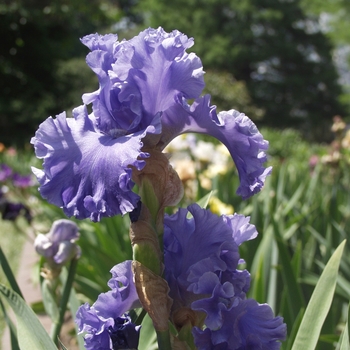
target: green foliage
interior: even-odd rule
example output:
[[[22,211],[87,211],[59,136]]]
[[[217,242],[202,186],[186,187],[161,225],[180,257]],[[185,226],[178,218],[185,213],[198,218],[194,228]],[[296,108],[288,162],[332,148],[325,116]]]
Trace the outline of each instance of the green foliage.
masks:
[[[9,303],[16,315],[17,321],[18,342],[21,350],[30,350],[34,349],[41,350],[58,350],[43,327],[33,311],[18,294],[1,283],[0,288],[1,297],[5,299]]]
[[[77,106],[81,104],[81,96],[88,86],[84,85],[93,72],[82,74],[81,70],[88,71],[85,67],[81,69],[87,49],[80,43],[79,38],[87,34],[110,29],[111,24],[117,22],[121,15],[119,8],[111,1],[94,0],[88,2],[51,0],[44,4],[39,0],[27,1],[19,0],[15,1],[6,1],[0,5],[0,34],[3,39],[0,51],[0,88],[2,92],[0,98],[0,141],[8,145],[23,145],[29,142],[37,127],[47,116],[61,113],[67,106]],[[97,88],[96,83],[90,91]]]
[[[265,112],[263,121],[265,125],[276,127],[300,127],[308,137],[322,140],[327,134],[327,123],[334,114],[344,114],[345,110],[338,101],[341,90],[337,82],[337,74],[332,59],[332,46],[329,40],[318,28],[316,16],[305,14],[299,1],[246,0],[242,1],[226,0],[205,1],[195,0],[178,0],[170,3],[164,0],[146,0],[139,3],[139,12],[144,14],[145,24],[156,27],[163,26],[167,31],[177,29],[196,39],[193,50],[202,58],[205,70],[213,70],[230,74],[236,79],[245,83],[253,104],[257,108]]]
[[[212,180],[214,193],[222,202],[232,205],[237,213],[249,215],[252,223],[256,225],[259,235],[256,239],[245,243],[240,247],[241,253],[252,276],[252,284],[249,296],[261,302],[268,302],[276,313],[283,316],[288,326],[288,334],[287,341],[283,343],[283,350],[291,349],[300,324],[316,285],[328,261],[336,249],[347,237],[350,230],[350,164],[337,164],[322,163],[322,157],[328,151],[325,145],[310,144],[303,140],[298,132],[291,130],[280,131],[272,129],[266,129],[261,132],[270,141],[269,156],[269,164],[274,166],[272,173],[267,179],[264,189],[247,201],[243,201],[234,193],[239,184],[236,172],[228,167],[227,174],[219,174]],[[348,314],[343,312],[349,304],[350,286],[350,275],[349,244],[347,241],[340,265],[337,283],[332,304],[325,320],[322,324],[321,334],[317,339],[317,350],[334,350],[333,344],[339,340],[339,330],[345,330]],[[309,162],[311,156],[317,156],[318,162],[311,168]],[[207,192],[203,189],[199,188],[199,198]],[[310,349],[306,346],[301,348]]]
[[[315,349],[323,323],[331,305],[336,284],[339,266],[343,251],[346,241],[343,241],[339,247],[335,251],[327,264],[318,281],[305,312],[293,345],[292,350],[297,350],[302,348],[311,349],[309,350]]]
[[[264,116],[265,112],[263,109],[254,106],[244,81],[237,81],[231,74],[218,71],[212,71],[208,70],[204,76],[206,85],[203,94],[209,93],[212,96],[211,103],[218,106],[218,111],[234,109],[244,112],[250,118],[255,121],[260,119]]]
[[[321,162],[322,157],[327,151],[326,147],[305,142],[297,132],[290,130],[280,131],[272,129],[264,129],[263,136],[270,141],[270,153],[269,164],[273,164],[274,168],[261,193],[246,201],[242,201],[235,193],[238,183],[237,171],[229,165],[226,173],[221,173],[212,179],[212,192],[198,186],[197,199],[203,198],[203,206],[210,196],[216,196],[223,202],[234,206],[235,212],[250,216],[259,233],[256,239],[246,242],[240,246],[240,253],[245,262],[241,267],[251,271],[252,283],[249,295],[262,303],[267,302],[277,315],[282,315],[288,326],[288,338],[282,345],[282,350],[301,349],[334,350],[348,349],[349,317],[350,273],[349,242],[343,243],[350,231],[350,165],[345,162],[341,168]],[[74,292],[69,302],[73,315],[80,304],[87,301],[93,303],[100,292],[108,291],[107,282],[111,277],[109,270],[116,264],[132,257],[128,233],[129,219],[125,217],[104,218],[100,223],[93,223],[87,220],[77,222],[80,228],[81,236],[79,243],[82,249],[82,256],[77,267],[77,273],[74,284]],[[37,192],[33,191],[37,199],[31,207],[35,214],[33,226],[47,232],[53,220],[64,217],[62,210],[51,206],[41,199]],[[149,319],[145,317],[143,321],[142,344],[140,348],[155,349],[155,336]],[[309,157],[316,154],[320,159],[315,168],[309,168]],[[29,154],[18,158],[31,160]]]
[[[343,91],[339,98],[342,103],[347,106],[347,115],[343,117],[349,117],[350,97],[350,82],[349,78],[350,62],[350,33],[348,24],[348,20],[350,13],[350,6],[348,0],[302,0],[301,3],[306,13],[310,15],[318,17],[321,29],[330,40],[335,48],[333,55],[339,68],[343,86]],[[345,80],[341,75],[346,76]]]
[[[261,132],[265,139],[269,141],[269,146],[268,155],[274,165],[286,159],[292,159],[294,163],[304,167],[308,166],[308,161],[310,157],[316,154],[323,154],[327,153],[327,147],[320,145],[312,145],[303,138],[301,133],[293,129],[286,129],[280,130],[268,128],[262,128]]]
[[[86,222],[80,223],[81,231],[81,238],[79,242],[83,253],[77,268],[76,287],[78,293],[82,293],[87,298],[94,301],[101,292],[108,291],[107,282],[111,277],[110,271],[113,266],[121,262],[132,258],[131,244],[129,238],[129,220],[128,216],[122,217],[117,216],[112,218],[103,218],[100,223],[96,223]]]

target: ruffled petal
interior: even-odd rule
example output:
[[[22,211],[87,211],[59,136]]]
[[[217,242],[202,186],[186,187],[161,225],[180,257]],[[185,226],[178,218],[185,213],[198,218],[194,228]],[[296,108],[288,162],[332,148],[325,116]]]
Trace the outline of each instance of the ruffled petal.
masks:
[[[56,220],[52,225],[50,230],[47,236],[53,243],[58,244],[64,241],[74,241],[78,239],[80,235],[78,226],[73,221],[65,219],[59,219],[61,220]]]
[[[125,80],[130,84],[135,84],[140,92],[143,104],[145,110],[152,115],[160,111],[164,111],[174,103],[174,97],[179,91],[183,94],[185,98],[194,98],[199,97],[204,87],[204,81],[201,60],[193,53],[188,54],[185,50],[193,45],[193,40],[176,30],[170,33],[166,33],[160,26],[158,29],[149,28],[127,42],[121,42],[116,48],[116,64],[112,66],[116,81]]]
[[[96,310],[87,303],[80,306],[76,313],[75,322],[78,327],[78,334],[85,333],[84,340],[85,350],[110,350],[112,344],[108,329],[114,326],[115,321],[111,318],[105,319],[99,318],[96,312]]]
[[[127,132],[134,132],[146,128],[157,113],[161,113],[174,104],[176,94],[180,93],[186,98],[195,98],[199,97],[204,87],[203,71],[200,59],[193,53],[188,54],[185,50],[193,45],[193,40],[176,30],[168,33],[161,28],[156,29],[148,28],[135,37],[127,41],[118,42],[116,37],[108,36],[89,35],[81,40],[93,51],[87,55],[87,63],[98,76],[100,84],[98,91],[82,96],[84,103],[93,103],[93,110],[101,130],[105,131],[112,127]]]
[[[231,228],[232,232],[233,238],[237,245],[241,245],[244,242],[253,239],[257,237],[258,233],[255,226],[249,223],[251,217],[246,217],[243,215],[234,213],[236,214],[230,215],[223,215],[223,219],[226,223]]]
[[[275,318],[271,309],[267,304],[262,306],[253,300],[246,301],[246,295],[250,286],[250,275],[248,271],[237,269],[240,258],[238,250],[238,245],[245,241],[256,237],[257,233],[254,225],[249,224],[249,219],[241,215],[224,215],[219,217],[204,209],[200,208],[196,203],[185,209],[181,209],[174,215],[164,217],[164,252],[165,276],[170,288],[170,295],[173,300],[172,315],[176,317],[178,310],[189,308],[194,311],[196,315],[205,315],[204,324],[208,331],[195,328],[193,332],[198,349],[206,349],[202,336],[208,341],[209,335],[211,346],[207,349],[267,349],[269,345],[274,350],[280,348],[278,340],[282,340],[285,334],[285,325],[280,317]],[[249,318],[257,318],[249,325]],[[266,335],[258,334],[266,331]],[[266,320],[266,327],[262,326]]]
[[[211,329],[204,332],[195,327],[193,331],[195,343],[200,350],[199,344],[203,343],[202,337],[208,341],[210,335],[210,342],[214,347],[227,345],[227,349],[237,349],[242,350],[246,349],[257,350],[279,350],[281,345],[280,341],[285,339],[286,335],[286,326],[283,322],[283,317],[275,317],[270,307],[266,304],[260,304],[252,299],[241,300],[228,309],[222,311],[222,327],[218,329]]]
[[[112,318],[104,319],[99,318],[96,312],[96,310],[87,303],[81,305],[77,311],[75,321],[78,327],[79,334],[85,332],[97,334],[101,334],[104,330],[110,326],[113,326],[114,322]]]
[[[97,221],[104,216],[111,216],[131,212],[136,206],[140,196],[132,192],[133,183],[131,179],[131,165],[140,170],[145,164],[143,159],[149,156],[141,151],[142,144],[141,139],[145,137],[147,133],[159,133],[159,121],[156,120],[143,131],[125,136],[101,133],[93,124],[93,120],[89,118],[85,107],[81,106],[73,111],[75,118],[66,118],[64,113],[58,115],[56,119],[49,118],[41,124],[35,136],[30,142],[34,145],[37,157],[43,159],[43,170],[32,168],[40,184],[39,190],[42,196],[51,203],[63,208],[66,216],[74,216],[81,219],[90,217],[92,221]]]
[[[228,149],[234,161],[238,171],[240,180],[240,185],[236,193],[245,199],[260,191],[264,184],[266,177],[271,171],[272,167],[264,168],[263,164],[267,161],[265,152],[268,148],[268,141],[264,140],[254,123],[244,114],[234,110],[226,111],[216,114],[215,106],[210,106],[210,96],[207,95],[197,99],[190,107],[182,96],[178,95],[177,103],[162,114],[162,137],[160,143],[160,147],[165,147],[172,139],[181,134],[189,132],[199,133],[209,135],[214,137],[223,143]]]
[[[208,281],[203,280],[202,276],[207,273],[218,273],[231,269],[236,270],[239,259],[238,247],[232,237],[232,232],[229,226],[219,217],[204,209],[200,208],[197,204],[193,204],[186,209],[181,209],[175,214],[171,216],[166,216],[164,220],[164,249],[165,277],[170,287],[170,295],[174,300],[174,305],[178,303],[183,305],[190,306],[191,302],[196,299],[201,298],[203,294],[211,294],[208,290]],[[187,218],[188,213],[192,213],[192,218]],[[216,283],[211,283],[210,285],[213,289]],[[230,258],[225,257],[228,251]]]
[[[141,306],[133,279],[133,275],[131,265],[131,261],[128,260],[113,267],[111,271],[113,277],[111,279],[107,284],[113,289],[105,293],[101,293],[93,306],[100,317],[107,318],[111,317],[115,319],[130,310]]]
[[[79,333],[85,332],[84,340],[86,349],[93,350],[102,350],[136,348],[138,347],[139,334],[141,326],[137,326],[131,322],[131,318],[125,313],[135,307],[141,307],[138,298],[135,286],[132,278],[131,261],[126,261],[113,267],[111,271],[113,277],[108,284],[113,286],[112,290],[105,293],[101,293],[95,303],[91,306],[87,303],[83,305],[78,309],[75,322],[77,323]]]

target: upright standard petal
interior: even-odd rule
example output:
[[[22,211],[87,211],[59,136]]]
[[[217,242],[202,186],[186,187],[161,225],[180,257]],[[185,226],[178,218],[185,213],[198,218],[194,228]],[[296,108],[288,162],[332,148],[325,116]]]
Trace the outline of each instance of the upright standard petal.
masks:
[[[42,170],[34,168],[32,169],[40,184],[39,190],[42,196],[51,203],[63,208],[66,215],[81,219],[90,217],[92,221],[97,221],[104,216],[111,216],[130,212],[136,207],[139,197],[131,191],[134,184],[131,179],[131,165],[140,170],[144,165],[144,159],[149,155],[141,152],[142,140],[148,133],[159,133],[159,122],[156,120],[144,130],[130,135],[118,135],[101,133],[95,126],[93,118],[88,116],[86,108],[82,106],[73,110],[74,118],[66,118],[64,113],[58,115],[56,119],[49,118],[41,124],[31,142],[34,146],[37,157],[44,160]]]
[[[118,42],[116,37],[92,35],[83,38],[82,42],[90,48],[92,52],[87,55],[87,63],[98,76],[100,84],[98,91],[82,96],[84,103],[93,103],[93,110],[99,124],[99,128],[104,131],[111,128],[122,130],[127,133],[141,130],[147,127],[155,114],[167,110],[174,102],[175,97],[179,92],[186,98],[195,98],[199,97],[204,87],[203,72],[201,61],[194,53],[187,53],[186,49],[193,45],[193,40],[176,30],[168,34],[161,27],[157,29],[148,28],[130,40]]]

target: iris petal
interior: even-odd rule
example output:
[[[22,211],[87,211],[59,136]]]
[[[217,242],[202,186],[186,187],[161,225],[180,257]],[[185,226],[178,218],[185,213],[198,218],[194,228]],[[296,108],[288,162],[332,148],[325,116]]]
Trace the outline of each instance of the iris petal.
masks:
[[[41,185],[39,189],[41,195],[51,203],[63,208],[66,216],[74,216],[81,219],[90,217],[94,221],[98,221],[101,217],[127,213],[133,211],[140,197],[131,191],[134,184],[131,179],[131,165],[140,170],[145,165],[144,160],[148,155],[141,151],[142,144],[141,139],[145,137],[147,133],[154,133],[159,132],[159,122],[155,121],[155,125],[151,125],[143,131],[130,135],[115,137],[100,132],[95,127],[92,120],[88,117],[86,108],[82,106],[73,111],[75,118],[66,118],[64,114],[58,115],[56,119],[49,118],[41,124],[35,136],[30,142],[34,145],[37,157],[44,159],[43,170],[32,169]]]
[[[264,140],[263,137],[255,125],[246,115],[235,110],[226,111],[216,114],[215,107],[210,105],[210,96],[206,95],[197,99],[190,107],[182,96],[178,95],[176,104],[163,113],[162,118],[163,131],[162,129],[161,147],[165,147],[172,139],[181,134],[191,132],[204,134],[212,136],[222,142],[228,149],[236,165],[240,180],[240,185],[236,192],[245,199],[260,191],[264,184],[266,176],[270,174],[272,167],[264,168],[263,164],[267,161],[265,152],[268,148],[268,141]]]
[[[131,261],[126,261],[113,267],[111,271],[112,277],[108,284],[112,288],[108,292],[100,294],[96,302],[91,307],[87,302],[78,309],[75,321],[78,326],[79,333],[86,332],[84,339],[86,349],[90,350],[103,350],[116,349],[137,348],[139,336],[140,327],[132,323],[130,317],[125,313],[131,309],[141,307],[133,280]]]
[[[93,110],[101,130],[106,130],[112,126],[132,132],[146,128],[155,114],[162,112],[174,104],[174,96],[179,93],[188,98],[195,98],[199,97],[204,87],[202,63],[194,53],[187,54],[185,50],[193,45],[193,40],[176,30],[168,33],[161,28],[156,29],[148,28],[135,37],[127,41],[118,42],[116,36],[109,35],[105,36],[91,35],[83,38],[82,42],[89,47],[92,52],[87,55],[87,63],[99,78],[100,86],[97,91],[83,96],[84,103],[93,103]]]
[[[234,349],[242,350],[246,349],[259,350],[279,350],[281,345],[280,341],[286,338],[286,327],[281,317],[275,317],[271,308],[266,304],[260,304],[251,298],[245,300],[241,300],[235,305],[222,311],[223,322],[221,328],[217,330],[210,330],[207,328],[204,332],[195,327],[193,331],[196,345],[200,347],[204,339],[212,344],[214,349],[227,346],[227,350],[231,348],[230,344],[235,344]]]
[[[195,299],[211,296],[210,287],[213,291],[216,284],[209,282],[216,280],[214,274],[219,276],[222,283],[229,282],[240,294],[245,284],[249,283],[249,276],[242,282],[242,278],[236,274],[239,258],[238,246],[233,237],[235,232],[231,228],[235,226],[231,221],[236,221],[237,216],[218,216],[213,214],[208,210],[200,208],[196,203],[185,209],[181,209],[174,215],[164,217],[164,247],[165,277],[170,287],[170,296],[174,299],[174,303],[178,302],[188,307]],[[211,279],[202,279],[203,274]],[[192,214],[192,218],[187,217],[188,213]],[[236,232],[241,227],[237,224]]]

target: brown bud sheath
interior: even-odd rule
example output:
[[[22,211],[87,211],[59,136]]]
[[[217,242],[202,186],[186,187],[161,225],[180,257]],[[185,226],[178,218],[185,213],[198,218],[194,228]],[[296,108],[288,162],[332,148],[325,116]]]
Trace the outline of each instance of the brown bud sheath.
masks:
[[[168,296],[169,288],[167,282],[161,277],[157,275],[137,261],[133,261],[132,265],[135,281],[136,289],[141,303],[143,307],[147,312],[152,320],[156,331],[168,331],[168,322],[172,303],[172,299]]]

